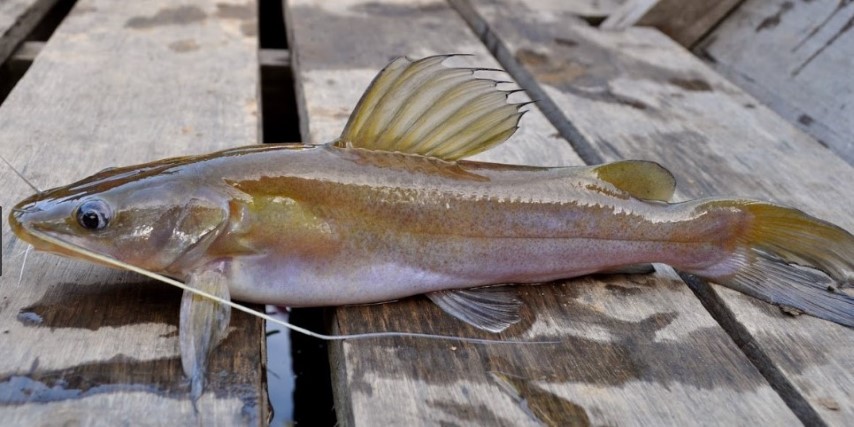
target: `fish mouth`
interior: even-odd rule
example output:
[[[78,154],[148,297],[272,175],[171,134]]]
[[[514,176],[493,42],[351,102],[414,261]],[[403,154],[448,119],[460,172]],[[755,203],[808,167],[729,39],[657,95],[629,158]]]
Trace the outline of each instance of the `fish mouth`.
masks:
[[[9,225],[14,234],[20,239],[34,246],[37,250],[53,252],[59,254],[66,255],[67,251],[38,237],[39,233],[49,233],[53,230],[50,225],[58,215],[45,207],[43,203],[50,203],[51,199],[45,197],[44,193],[33,195],[23,200],[11,208],[8,218]]]
[[[11,209],[8,219],[10,227],[15,235],[21,240],[32,245],[35,249],[54,252],[59,252],[59,248],[41,239],[33,232],[35,226],[32,222],[28,220],[29,216],[42,212],[40,208],[25,209],[19,208],[23,203]]]
[[[28,217],[35,215],[45,214],[44,210],[34,205],[29,209],[18,207],[26,203],[22,203],[13,208],[9,216],[9,223],[12,230],[19,239],[29,244],[38,251],[47,252],[73,259],[81,259],[94,263],[103,265],[112,266],[94,258],[88,256],[84,247],[79,250],[72,250],[66,247],[60,246],[42,237],[45,236],[65,242],[74,247],[78,246],[75,243],[71,242],[59,235],[48,225],[42,225]]]
[[[39,195],[33,195],[15,205],[10,211],[8,218],[8,222],[12,230],[17,237],[31,244],[34,244],[33,239],[36,237],[26,230],[27,218],[29,215],[41,212],[41,208],[37,207],[36,203]]]

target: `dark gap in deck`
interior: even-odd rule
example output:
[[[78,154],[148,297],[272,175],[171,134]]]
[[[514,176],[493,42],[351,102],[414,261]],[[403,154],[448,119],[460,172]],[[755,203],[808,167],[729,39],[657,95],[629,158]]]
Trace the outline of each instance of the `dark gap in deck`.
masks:
[[[517,63],[513,55],[494,33],[487,22],[478,14],[467,0],[448,0],[450,4],[468,24],[470,28],[497,60],[506,71],[528,95],[549,121],[558,131],[561,137],[565,139],[586,164],[603,164],[603,159],[592,143],[586,139],[569,119],[563,114],[559,108],[536,82],[534,77],[523,67]]]
[[[283,7],[283,0],[259,0],[259,46],[263,49],[288,49],[288,44],[285,29]]]
[[[23,76],[29,68],[33,61],[32,47],[39,46],[33,42],[46,42],[73,7],[77,0],[59,0],[45,15],[16,48],[16,50],[5,63],[0,64],[0,106],[3,103],[16,84]],[[26,49],[29,52],[21,52]]]
[[[327,342],[295,332],[291,332],[293,368],[296,379],[294,391],[294,408],[293,421],[295,425],[330,427],[337,425],[337,420],[333,402],[332,385]],[[313,331],[321,331],[325,332],[329,330],[325,308],[301,308],[292,310],[290,314],[291,323]]]
[[[54,6],[38,24],[27,38],[26,41],[47,41],[75,5],[78,0],[60,0]]]
[[[293,73],[290,62],[282,4],[282,0],[258,0],[259,30],[260,100],[262,143],[301,142]],[[334,426],[337,422],[333,402],[329,365],[328,350],[326,342],[297,333],[289,333],[292,363],[292,372],[277,372],[278,376],[293,375],[295,379],[292,401],[293,412],[292,419],[284,422],[295,425]],[[292,309],[288,319],[294,325],[320,332],[328,331],[323,309]],[[269,396],[274,410],[289,396]],[[267,359],[281,356],[270,354]],[[281,379],[271,378],[267,381],[278,381]]]
[[[20,61],[15,60],[14,54],[8,61],[0,66],[0,106],[4,101],[17,83],[23,76],[30,66],[30,62]]]
[[[825,426],[826,424],[818,413],[773,362],[761,347],[756,345],[749,332],[735,317],[708,282],[688,274],[680,273],[680,277],[690,288],[706,309],[730,337],[799,419],[807,426]]]
[[[262,61],[260,66],[262,130],[262,142],[267,143],[300,142],[301,138],[299,131],[299,121],[296,103],[292,70],[289,65],[278,62],[271,63]],[[279,57],[283,51],[264,51],[263,53],[272,53]],[[272,55],[263,55],[268,57]]]
[[[292,69],[291,69],[281,0],[258,0],[259,28],[259,58],[260,66],[262,143],[298,142],[301,140]]]

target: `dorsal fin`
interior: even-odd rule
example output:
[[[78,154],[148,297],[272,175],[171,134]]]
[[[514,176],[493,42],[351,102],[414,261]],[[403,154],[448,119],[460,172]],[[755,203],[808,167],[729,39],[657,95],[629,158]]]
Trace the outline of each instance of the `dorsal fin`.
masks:
[[[474,155],[502,142],[513,134],[523,113],[518,110],[522,104],[507,104],[507,97],[512,91],[497,90],[498,81],[473,77],[478,69],[445,67],[441,63],[451,55],[429,57],[414,61],[407,58],[398,58],[385,67],[374,79],[358,103],[340,137],[334,145],[341,147],[354,147],[372,150],[392,151],[436,157],[446,160],[454,160]]]
[[[607,182],[639,199],[662,201],[670,201],[675,191],[676,183],[674,176],[666,168],[655,162],[639,160],[625,160],[596,166],[592,168],[595,177]]]

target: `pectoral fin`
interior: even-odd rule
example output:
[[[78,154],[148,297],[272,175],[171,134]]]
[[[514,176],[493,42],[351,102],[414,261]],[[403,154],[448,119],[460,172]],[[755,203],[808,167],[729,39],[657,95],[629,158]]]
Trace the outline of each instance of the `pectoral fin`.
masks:
[[[201,395],[203,391],[207,367],[208,357],[215,346],[225,337],[230,318],[230,308],[187,291],[183,293],[180,315],[179,338],[183,371],[190,381],[191,389],[191,396],[194,404]],[[191,276],[187,285],[204,291],[224,299],[229,300],[229,293],[225,276],[219,271],[206,270]]]
[[[454,317],[480,329],[496,333],[501,332],[521,320],[519,312],[522,303],[516,296],[515,291],[506,285],[482,288],[439,291],[426,294],[427,297],[443,310]]]

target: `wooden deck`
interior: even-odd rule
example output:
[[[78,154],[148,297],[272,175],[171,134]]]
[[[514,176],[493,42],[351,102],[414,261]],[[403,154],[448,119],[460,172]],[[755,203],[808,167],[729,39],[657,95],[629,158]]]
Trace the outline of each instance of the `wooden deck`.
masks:
[[[190,5],[176,6],[170,1],[120,2],[105,0],[79,0],[0,108],[0,154],[42,189],[62,185],[105,168],[258,142],[256,36],[251,30],[256,18],[254,2],[193,1]],[[112,425],[261,424],[267,421],[268,410],[264,377],[264,323],[235,312],[231,332],[212,362],[207,391],[199,401],[199,415],[194,413],[178,354],[177,323],[181,292],[136,276],[38,253],[28,254],[26,268],[19,280],[25,245],[14,237],[3,219],[4,274],[0,280],[0,425]],[[0,182],[0,206],[9,207],[32,191],[4,165]],[[31,1],[32,8],[45,2]]]
[[[292,69],[304,142],[323,143],[336,137],[366,85],[391,58],[454,52],[475,54],[448,63],[504,68],[521,89],[513,101],[538,100],[511,141],[476,159],[528,165],[574,165],[630,158],[654,160],[671,169],[678,179],[677,199],[731,195],[780,201],[854,230],[854,180],[851,107],[854,84],[849,75],[854,42],[849,3],[827,0],[794,3],[778,1],[518,0],[287,0],[284,7],[290,58],[281,51],[259,51],[254,1],[127,2],[79,0],[0,107],[0,153],[39,187],[57,186],[106,167],[259,142],[258,61]],[[499,336],[507,339],[560,340],[560,345],[490,346],[399,338],[330,343],[333,401],[340,425],[849,425],[854,416],[854,330],[806,316],[790,316],[777,308],[658,265],[654,274],[597,276],[519,288],[524,320]],[[270,413],[266,395],[264,327],[259,321],[234,312],[231,333],[213,360],[208,388],[194,413],[181,372],[176,329],[180,292],[136,276],[32,252],[19,279],[25,245],[13,237],[3,219],[3,275],[0,279],[0,425],[65,424],[266,424]],[[496,338],[459,323],[421,297],[386,304],[332,309],[332,333],[354,333],[392,330]],[[55,1],[16,0],[0,4],[0,59],[34,56],[20,44]],[[0,166],[0,205],[7,208],[31,192],[7,167]]]

